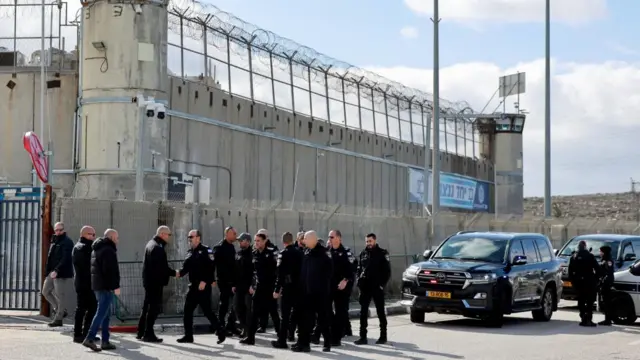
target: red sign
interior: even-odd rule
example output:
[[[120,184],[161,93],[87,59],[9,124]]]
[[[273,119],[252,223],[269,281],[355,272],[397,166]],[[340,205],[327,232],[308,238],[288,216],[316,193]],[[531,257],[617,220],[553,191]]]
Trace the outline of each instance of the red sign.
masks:
[[[30,131],[25,133],[23,137],[23,144],[24,148],[29,154],[31,158],[34,167],[38,176],[42,182],[47,183],[48,181],[48,160],[45,154],[41,143],[39,139],[35,133]]]

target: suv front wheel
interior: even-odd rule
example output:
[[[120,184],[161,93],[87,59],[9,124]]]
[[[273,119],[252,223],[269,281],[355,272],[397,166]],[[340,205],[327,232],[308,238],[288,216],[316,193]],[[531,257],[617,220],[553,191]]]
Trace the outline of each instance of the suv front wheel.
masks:
[[[550,286],[547,286],[545,289],[541,299],[541,308],[536,310],[532,310],[532,315],[534,320],[544,322],[550,321],[553,313],[554,303],[554,297]]]

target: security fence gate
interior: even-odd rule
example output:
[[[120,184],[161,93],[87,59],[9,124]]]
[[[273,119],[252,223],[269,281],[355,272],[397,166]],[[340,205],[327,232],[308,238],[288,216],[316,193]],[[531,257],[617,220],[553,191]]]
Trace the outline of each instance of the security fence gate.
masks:
[[[40,306],[41,262],[41,212],[38,188],[0,188],[0,310],[39,310]]]

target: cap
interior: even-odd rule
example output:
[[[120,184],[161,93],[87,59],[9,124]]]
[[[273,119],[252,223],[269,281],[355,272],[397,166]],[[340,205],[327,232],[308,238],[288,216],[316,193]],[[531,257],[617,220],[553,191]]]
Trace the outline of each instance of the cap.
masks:
[[[247,233],[243,233],[239,235],[238,240],[241,241],[246,241],[251,242],[251,236]]]

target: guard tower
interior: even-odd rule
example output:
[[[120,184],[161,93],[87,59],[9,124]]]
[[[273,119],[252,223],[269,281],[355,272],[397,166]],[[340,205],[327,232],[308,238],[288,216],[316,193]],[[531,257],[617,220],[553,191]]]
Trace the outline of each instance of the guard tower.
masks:
[[[491,161],[494,165],[494,211],[497,215],[522,215],[524,211],[523,206],[523,140],[522,135],[526,116],[522,114],[510,114],[506,113],[488,117],[482,117],[476,118],[475,124],[480,135],[480,156]]]

